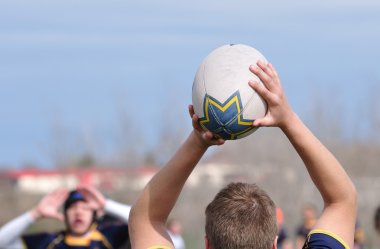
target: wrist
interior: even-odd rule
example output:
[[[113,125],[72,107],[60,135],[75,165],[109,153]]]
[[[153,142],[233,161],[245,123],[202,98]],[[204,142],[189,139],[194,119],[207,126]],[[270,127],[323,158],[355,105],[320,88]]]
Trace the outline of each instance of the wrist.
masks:
[[[201,134],[197,134],[196,135],[197,131],[193,130],[188,139],[189,142],[190,140],[190,145],[191,143],[194,147],[194,148],[198,149],[202,151],[206,151],[211,145],[206,142],[202,139],[202,135]]]
[[[103,199],[99,201],[100,207],[101,210],[105,210],[106,206],[107,203],[109,199],[103,198],[105,199]]]
[[[293,132],[299,129],[294,127],[298,127],[303,124],[301,120],[296,113],[292,112],[287,118],[284,123],[280,126],[279,127],[284,133],[284,134],[288,136],[293,136],[291,135],[295,133]]]
[[[284,133],[288,133],[292,128],[293,127],[297,126],[296,125],[300,120],[296,113],[292,111],[288,114],[288,115],[286,119],[284,121],[279,127]]]
[[[29,212],[31,216],[33,219],[34,220],[36,221],[40,219],[41,217],[42,219],[42,215],[41,213],[38,209],[38,207],[33,208],[35,209],[30,210],[30,212]]]

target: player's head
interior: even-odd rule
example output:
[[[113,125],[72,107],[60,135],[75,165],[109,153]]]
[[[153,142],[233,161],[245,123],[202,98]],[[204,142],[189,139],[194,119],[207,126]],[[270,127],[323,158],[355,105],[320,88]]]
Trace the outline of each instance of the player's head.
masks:
[[[255,184],[237,183],[231,183],[217,194],[212,202],[206,207],[206,247],[213,249],[249,249],[253,248],[258,249],[268,249],[275,248],[276,244],[277,234],[276,209],[274,203],[266,193]]]
[[[305,203],[302,210],[303,219],[306,220],[311,220],[316,219],[317,215],[317,211],[315,206],[311,203]]]
[[[90,208],[84,197],[80,192],[74,190],[69,193],[69,195],[64,204],[65,221],[68,232],[77,235],[82,235],[88,232],[91,226],[94,221],[95,215],[95,211]]]
[[[374,219],[374,225],[377,232],[380,237],[380,206],[376,209]]]

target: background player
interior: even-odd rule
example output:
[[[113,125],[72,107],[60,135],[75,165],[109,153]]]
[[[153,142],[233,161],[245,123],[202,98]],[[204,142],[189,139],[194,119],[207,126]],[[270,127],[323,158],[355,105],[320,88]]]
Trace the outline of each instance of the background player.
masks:
[[[298,227],[296,233],[296,248],[301,248],[302,246],[305,242],[308,236],[308,235],[315,225],[317,221],[317,212],[316,208],[313,204],[309,203],[305,203],[303,206],[302,211],[302,222]]]
[[[172,241],[175,248],[176,249],[185,249],[185,242],[182,236],[182,226],[179,220],[173,219],[172,219],[168,221],[167,226],[167,230],[170,237]]]
[[[31,210],[25,213],[4,225],[0,230],[0,248],[10,248],[14,249],[23,248],[47,248],[51,249],[60,248],[87,248],[91,249],[95,248],[114,249],[129,243],[128,228],[126,224],[128,222],[130,206],[118,203],[104,197],[100,192],[91,186],[81,185],[77,189],[70,192],[66,189],[62,188],[56,190],[42,198],[40,202]],[[52,218],[65,222],[66,230],[53,233],[41,233],[29,235],[22,235],[29,226],[35,222],[44,218]],[[124,224],[118,224],[103,226],[98,226],[97,221],[97,212],[102,211],[118,218],[125,222]],[[64,209],[63,214],[58,211],[62,205]]]

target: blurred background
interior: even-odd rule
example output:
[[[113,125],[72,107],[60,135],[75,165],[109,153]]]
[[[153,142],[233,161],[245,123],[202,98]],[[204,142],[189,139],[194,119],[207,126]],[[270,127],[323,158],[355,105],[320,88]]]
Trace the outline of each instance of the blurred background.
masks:
[[[359,206],[358,221],[365,234],[365,248],[378,248],[379,244],[373,225],[374,210],[380,203],[380,100],[377,95],[380,89],[380,73],[378,60],[380,56],[380,2],[375,0],[290,1],[158,1],[100,1],[96,0],[18,1],[0,0],[0,187],[0,225],[34,206],[43,195],[60,186],[73,188],[80,182],[86,182],[94,185],[110,197],[121,202],[132,203],[145,184],[169,158],[192,129],[186,108],[191,101],[192,81],[198,66],[206,55],[218,46],[231,43],[243,43],[257,48],[276,66],[290,102],[297,113],[338,158],[351,176],[359,192]],[[297,227],[302,221],[301,209],[305,203],[313,203],[320,213],[322,201],[295,152],[280,131],[274,128],[262,128],[246,139],[229,142],[223,147],[213,148],[199,165],[186,186],[172,216],[181,222],[187,248],[203,248],[204,208],[219,189],[230,181],[243,181],[256,182],[270,194],[284,213],[284,224],[291,240],[295,240]],[[61,224],[54,222],[40,222],[31,227],[30,232],[60,228]]]

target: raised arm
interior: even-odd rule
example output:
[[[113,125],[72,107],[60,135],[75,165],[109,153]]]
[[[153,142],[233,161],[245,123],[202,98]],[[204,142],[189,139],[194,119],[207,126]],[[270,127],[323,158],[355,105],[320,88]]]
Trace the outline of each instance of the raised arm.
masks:
[[[57,219],[63,222],[63,215],[59,213],[59,209],[62,204],[67,196],[67,189],[58,189],[43,197],[41,200],[34,208],[4,225],[0,230],[0,248],[21,248],[22,243],[21,240],[21,236],[28,227],[36,221],[42,218],[50,218]]]
[[[159,248],[174,248],[166,229],[165,224],[170,212],[175,204],[185,182],[200,159],[210,145],[219,145],[225,142],[221,139],[214,139],[212,132],[203,132],[198,124],[198,118],[194,113],[191,106],[189,109],[194,129],[182,146],[178,150],[168,163],[155,175],[145,188],[135,203],[132,207],[130,218],[129,228],[132,246],[135,249],[146,249],[155,246],[161,246]]]
[[[260,126],[278,126],[288,138],[303,161],[313,181],[321,194],[324,201],[324,209],[322,214],[314,228],[332,233],[338,236],[352,248],[354,235],[356,215],[356,191],[354,186],[347,174],[335,157],[331,153],[312,133],[292,110],[287,101],[277,73],[271,64],[267,64],[259,62],[257,66],[251,66],[251,71],[257,75],[265,85],[261,85],[254,82],[248,83],[268,102],[268,114],[263,118],[255,121],[253,125]]]
[[[10,221],[0,228],[0,248],[22,248],[22,242],[21,237],[22,235],[29,226],[34,223],[34,220],[30,213],[31,212],[27,212]]]

